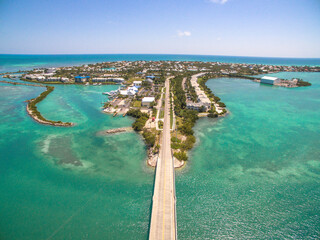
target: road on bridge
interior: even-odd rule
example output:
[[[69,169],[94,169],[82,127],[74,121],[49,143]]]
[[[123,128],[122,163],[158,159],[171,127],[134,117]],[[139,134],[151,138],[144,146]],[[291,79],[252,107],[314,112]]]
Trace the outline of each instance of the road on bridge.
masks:
[[[165,105],[164,118],[162,142],[160,150],[160,156],[157,162],[154,189],[152,211],[149,238],[151,240],[166,239],[164,240],[176,239],[176,210],[174,168],[173,158],[171,152],[170,122],[170,87],[169,82],[170,78],[167,78],[165,84],[166,89],[165,94]]]

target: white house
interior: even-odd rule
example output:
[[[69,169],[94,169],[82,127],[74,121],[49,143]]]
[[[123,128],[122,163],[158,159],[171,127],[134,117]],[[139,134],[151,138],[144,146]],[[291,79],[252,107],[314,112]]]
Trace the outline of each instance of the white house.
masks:
[[[153,103],[155,101],[155,97],[145,97],[142,99],[141,106],[144,107],[150,107],[151,103]]]
[[[109,79],[109,80],[114,82],[121,83],[125,81],[124,78],[111,78],[113,79]]]
[[[127,96],[133,96],[138,92],[138,88],[134,87],[130,87],[125,90],[120,90],[119,88],[119,91],[120,95]]]
[[[263,83],[273,85],[276,83],[279,83],[280,81],[280,79],[276,77],[265,76],[261,78],[261,83]]]
[[[140,87],[142,85],[142,81],[133,81],[133,85],[136,87]]]

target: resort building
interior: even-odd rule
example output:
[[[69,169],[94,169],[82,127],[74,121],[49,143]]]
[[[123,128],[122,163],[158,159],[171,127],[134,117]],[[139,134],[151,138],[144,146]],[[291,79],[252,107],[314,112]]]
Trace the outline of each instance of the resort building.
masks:
[[[46,77],[48,78],[44,81],[51,82],[60,82],[61,80],[61,78],[59,77]]]
[[[142,99],[141,106],[144,107],[150,107],[151,104],[155,101],[155,97],[145,97]]]
[[[61,82],[66,82],[64,83],[68,82],[72,82],[68,79],[70,78],[62,77],[61,80]]]
[[[142,81],[133,81],[133,85],[136,87],[141,87],[142,83]]]
[[[263,83],[273,85],[276,83],[280,83],[280,79],[276,77],[273,77],[265,76],[261,78],[261,83]]]
[[[187,109],[193,110],[200,111],[203,106],[201,103],[189,102],[188,101],[186,105]]]
[[[38,76],[36,79],[39,81],[45,81],[47,79],[43,76]]]
[[[133,96],[138,92],[138,88],[134,87],[130,87],[125,90],[120,90],[119,88],[119,94],[125,96]]]
[[[107,82],[111,80],[107,78],[92,78],[92,82],[96,82],[97,84],[97,82],[101,83],[102,82]]]
[[[118,83],[123,83],[125,81],[124,78],[112,78],[108,80]]]
[[[77,76],[73,79],[75,79],[75,82],[79,83],[83,83],[88,81],[90,77],[91,76]]]

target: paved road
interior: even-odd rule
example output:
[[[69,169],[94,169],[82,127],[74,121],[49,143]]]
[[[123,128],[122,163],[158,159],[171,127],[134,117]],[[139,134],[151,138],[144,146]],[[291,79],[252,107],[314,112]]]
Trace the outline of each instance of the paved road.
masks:
[[[154,189],[153,201],[149,239],[154,240],[160,239],[164,240],[176,239],[176,223],[175,200],[175,190],[174,169],[170,143],[171,143],[170,134],[170,116],[169,85],[169,79],[167,79],[165,84],[166,88],[165,105],[164,119],[163,132],[162,142],[160,152],[160,157],[158,160],[156,170],[156,175]]]

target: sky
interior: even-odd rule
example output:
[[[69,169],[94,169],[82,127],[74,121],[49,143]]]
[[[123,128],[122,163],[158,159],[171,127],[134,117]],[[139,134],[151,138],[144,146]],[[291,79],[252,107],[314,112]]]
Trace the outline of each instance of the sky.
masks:
[[[320,58],[320,0],[0,0],[0,54],[113,54],[120,53],[127,54],[131,53],[162,54],[189,54],[243,56]]]

